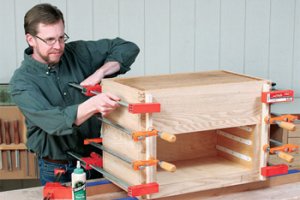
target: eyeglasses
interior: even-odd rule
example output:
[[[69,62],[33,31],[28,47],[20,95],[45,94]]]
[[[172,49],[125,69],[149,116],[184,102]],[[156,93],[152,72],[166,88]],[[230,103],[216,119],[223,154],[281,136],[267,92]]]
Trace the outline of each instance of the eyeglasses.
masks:
[[[69,37],[65,32],[64,35],[58,38],[59,39],[53,38],[49,38],[43,39],[36,35],[37,36],[33,36],[39,39],[45,43],[50,46],[52,46],[58,41],[59,43],[63,43],[67,41],[69,38]]]

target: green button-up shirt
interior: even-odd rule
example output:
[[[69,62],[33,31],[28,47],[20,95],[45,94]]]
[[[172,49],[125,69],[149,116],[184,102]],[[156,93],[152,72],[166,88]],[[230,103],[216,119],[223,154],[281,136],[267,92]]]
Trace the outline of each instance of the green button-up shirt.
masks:
[[[118,38],[111,40],[106,39],[95,41],[76,41],[65,44],[65,50],[60,62],[55,66],[50,67],[31,58],[32,51],[31,47],[26,49],[24,55],[24,60],[19,68],[15,72],[10,82],[10,88],[13,100],[17,105],[25,116],[27,129],[27,148],[42,157],[48,157],[52,159],[58,159],[65,160],[69,158],[66,152],[70,150],[79,153],[84,153],[83,142],[84,138],[92,138],[99,137],[101,124],[95,117],[92,117],[80,126],[73,125],[77,115],[78,105],[88,98],[81,93],[76,89],[69,86],[68,83],[72,82],[79,83],[96,71],[100,66],[109,61],[118,61],[121,65],[120,71],[110,77],[113,77],[119,74],[123,74],[130,70],[130,66],[134,61],[139,52],[139,48],[134,44]]]

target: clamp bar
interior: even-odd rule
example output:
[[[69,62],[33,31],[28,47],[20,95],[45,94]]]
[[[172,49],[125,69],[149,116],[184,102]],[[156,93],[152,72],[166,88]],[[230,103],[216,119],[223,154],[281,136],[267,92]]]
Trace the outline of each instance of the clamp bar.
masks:
[[[129,112],[133,114],[151,113],[155,113],[160,112],[160,104],[158,103],[138,103],[130,104],[121,100],[116,103],[118,103],[122,106],[127,107]],[[102,88],[101,85],[97,84],[93,86],[82,86],[78,84],[74,83],[67,83],[71,86],[75,88],[80,89],[83,94],[87,96],[92,96],[100,94],[102,92]]]
[[[130,137],[131,135],[131,131],[127,129],[122,126],[119,125],[119,124],[111,122],[111,121],[101,117],[97,116],[97,120],[98,119],[103,122],[119,130],[120,130],[125,133],[129,135]]]
[[[92,165],[91,167],[95,170],[99,172],[114,182],[119,186],[123,188],[126,188],[129,196],[133,197],[137,196],[141,196],[149,194],[151,194],[159,192],[159,185],[155,182],[145,184],[137,185],[132,185],[130,186],[129,184],[122,180],[109,173],[102,168],[97,167]]]
[[[110,179],[111,180],[115,182],[120,186],[123,188],[128,188],[130,185],[124,181],[114,176],[106,171],[102,168],[91,165],[91,168],[99,172]]]
[[[123,188],[123,189],[127,189],[128,195],[131,196],[139,196],[155,193],[159,192],[158,191],[159,185],[156,183],[155,182],[146,184],[136,185],[130,185],[126,182],[109,173],[102,168],[102,165],[101,167],[97,166],[94,164],[88,164],[86,163],[90,168],[95,170],[99,172],[111,180],[119,186]],[[81,158],[81,156],[76,153],[70,152],[66,152],[70,155],[82,162],[85,162],[85,160]],[[98,147],[98,144],[96,143],[92,143],[90,144],[96,144]]]
[[[101,145],[93,142],[89,144],[104,151],[116,157],[117,157],[122,160],[129,164],[133,163],[132,162],[132,160],[115,152],[110,149],[105,147],[102,145]]]
[[[163,169],[169,172],[175,172],[176,170],[176,166],[170,163],[164,161],[160,161],[156,159],[144,160],[138,160],[134,161],[131,159],[114,151],[99,144],[95,143],[92,142],[91,145],[104,151],[118,158],[131,165],[134,170],[141,170],[149,166],[154,166],[158,164]]]
[[[158,136],[162,139],[164,140],[172,143],[176,141],[176,136],[173,134],[158,131],[154,129],[150,131],[132,131],[118,124],[104,118],[98,116],[97,118],[101,121],[117,129],[118,129],[132,137],[133,140],[137,142],[138,141],[143,140],[147,137],[154,136]]]

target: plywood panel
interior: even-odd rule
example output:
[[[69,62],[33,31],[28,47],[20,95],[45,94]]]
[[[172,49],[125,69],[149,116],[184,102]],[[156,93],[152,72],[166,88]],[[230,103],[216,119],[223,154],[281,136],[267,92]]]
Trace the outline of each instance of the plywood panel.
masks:
[[[10,78],[11,77],[7,75],[13,74],[17,64],[16,52],[16,35],[14,23],[15,18],[15,5],[14,1],[1,1],[0,22],[0,27],[1,25],[2,29],[0,32],[0,38],[2,38],[0,41],[0,46],[5,48],[1,48],[0,53],[0,71],[1,69],[0,78],[0,83],[8,83]],[[11,47],[13,48],[6,48],[8,47],[12,46]],[[9,59],[6,58],[11,58]]]
[[[194,72],[194,59],[190,59],[195,57],[194,53],[194,49],[195,42],[194,38],[195,30],[195,1],[193,0],[181,1],[183,0],[171,0],[170,3],[170,11],[171,9],[170,18],[170,61],[171,73],[184,72]]]
[[[223,69],[241,73],[245,70],[243,69],[244,63],[244,45],[245,23],[245,0],[222,0],[221,3],[221,28],[220,32],[221,36],[220,47],[220,63],[221,69]]]
[[[278,87],[283,88],[290,88],[292,85],[292,77],[293,69],[292,71],[293,53],[293,49],[294,27],[294,22],[295,0],[276,0],[272,2],[271,6],[270,35],[270,65],[269,63],[270,71],[270,79],[277,83]]]
[[[15,5],[15,32],[16,36],[15,41],[16,39],[16,43],[17,61],[17,62],[18,67],[21,63],[24,57],[24,49],[28,47],[28,45],[25,39],[24,26],[24,17],[27,11],[35,5],[39,3],[39,1],[37,0],[29,0],[27,1],[17,1],[17,3]],[[8,58],[3,58],[6,59]]]
[[[269,27],[270,13],[270,0],[247,0],[246,3],[245,34],[245,68],[244,72],[247,74],[260,77],[268,77],[269,51],[269,37],[270,31]]]
[[[68,12],[67,14],[69,22],[68,23],[68,30],[69,34],[72,38],[72,40],[85,40],[92,39],[93,35],[92,36],[93,30],[93,12],[91,12],[91,11],[93,7],[92,0],[81,1],[79,0],[72,0],[72,3],[68,4]]]
[[[133,65],[131,66],[131,70],[125,76],[135,76],[139,75],[140,76],[145,74],[144,64],[145,60],[144,57],[145,53],[144,48],[145,50],[145,43],[144,39],[145,31],[145,26],[144,22],[145,18],[144,11],[145,11],[144,6],[144,1],[136,0],[123,0],[119,2],[120,10],[119,12],[120,36],[127,40],[132,41],[138,45],[140,49],[140,53]]]
[[[196,0],[195,3],[196,3],[195,37],[196,46],[195,47],[195,71],[199,71],[219,69],[219,62],[220,56],[219,58],[220,40],[220,0],[209,0],[211,1],[203,0]]]
[[[98,1],[93,1],[92,14],[93,12],[93,35],[94,39],[107,38],[114,38],[118,36],[119,34],[119,7],[118,0],[96,0]]]
[[[170,73],[170,12],[170,8],[169,1],[163,0],[165,1],[157,0],[145,0],[145,61],[145,75],[160,74],[165,74]]]
[[[292,74],[293,72],[292,81],[293,79],[292,86],[292,87],[295,91],[295,96],[300,97],[300,57],[297,55],[300,55],[300,5],[299,1],[295,1],[295,19],[294,45],[293,59],[293,63],[292,70],[293,68]]]

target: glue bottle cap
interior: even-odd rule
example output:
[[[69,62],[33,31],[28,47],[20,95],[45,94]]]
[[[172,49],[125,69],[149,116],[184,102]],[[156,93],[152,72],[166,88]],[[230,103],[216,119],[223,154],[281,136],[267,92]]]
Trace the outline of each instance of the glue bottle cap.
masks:
[[[76,174],[80,174],[84,173],[84,170],[81,168],[80,161],[77,161],[77,164],[75,169],[74,170],[75,175]]]

